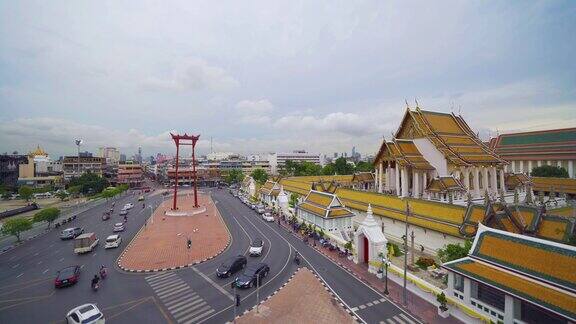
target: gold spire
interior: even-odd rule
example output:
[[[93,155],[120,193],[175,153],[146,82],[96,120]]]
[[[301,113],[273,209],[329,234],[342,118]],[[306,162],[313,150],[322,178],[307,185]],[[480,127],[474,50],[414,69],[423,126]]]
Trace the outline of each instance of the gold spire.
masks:
[[[31,156],[48,156],[48,153],[47,153],[38,145],[37,144],[37,148],[33,151],[28,154]]]

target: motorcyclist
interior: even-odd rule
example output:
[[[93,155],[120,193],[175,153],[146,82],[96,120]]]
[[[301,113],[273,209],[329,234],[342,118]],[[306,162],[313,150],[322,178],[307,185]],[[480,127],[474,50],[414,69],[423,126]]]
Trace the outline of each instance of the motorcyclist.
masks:
[[[100,274],[100,276],[103,280],[107,275],[107,268],[103,265],[102,265],[99,272]]]
[[[299,254],[300,253],[296,252],[295,253],[294,261],[299,265],[300,263],[300,259]]]
[[[94,276],[92,280],[92,288],[95,289],[96,289],[100,279],[99,279],[98,275],[94,275]]]
[[[143,203],[142,207],[144,210],[145,206],[145,203]]]

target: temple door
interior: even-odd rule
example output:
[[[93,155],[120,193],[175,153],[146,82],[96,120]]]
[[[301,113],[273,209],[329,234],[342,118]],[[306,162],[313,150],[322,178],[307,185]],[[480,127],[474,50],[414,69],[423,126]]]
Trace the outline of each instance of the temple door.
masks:
[[[369,242],[366,236],[363,237],[364,249],[364,263],[368,263],[369,261]]]

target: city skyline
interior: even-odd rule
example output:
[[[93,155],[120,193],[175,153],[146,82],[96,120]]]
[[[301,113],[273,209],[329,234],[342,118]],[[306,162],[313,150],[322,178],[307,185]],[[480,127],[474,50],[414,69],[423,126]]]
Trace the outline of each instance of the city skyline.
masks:
[[[573,57],[576,51],[574,38],[576,9],[569,2],[480,4],[472,3],[413,4],[366,2],[360,5],[319,3],[244,4],[176,3],[164,7],[152,3],[101,4],[73,3],[57,6],[11,1],[0,6],[0,65],[3,71],[0,81],[0,152],[22,151],[39,143],[56,156],[74,152],[73,138],[84,138],[86,150],[94,151],[100,146],[114,146],[132,156],[141,145],[144,152],[173,153],[169,131],[202,134],[197,151],[207,154],[212,136],[214,151],[263,152],[302,149],[319,153],[341,152],[355,145],[360,152],[375,153],[383,136],[390,137],[406,108],[405,100],[414,109],[417,100],[422,109],[461,114],[485,141],[491,134],[575,126],[576,81]]]

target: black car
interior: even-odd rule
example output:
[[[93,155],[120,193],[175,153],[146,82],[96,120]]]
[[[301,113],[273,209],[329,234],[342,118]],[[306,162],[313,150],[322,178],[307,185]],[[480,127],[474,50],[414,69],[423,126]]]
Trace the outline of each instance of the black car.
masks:
[[[57,276],[55,280],[55,287],[58,288],[75,284],[78,282],[80,275],[80,266],[76,265],[74,266],[70,266],[62,269],[58,271]]]
[[[229,259],[225,261],[217,268],[216,273],[217,276],[223,278],[228,277],[246,266],[247,262],[247,258],[241,254],[237,256]]]
[[[264,263],[257,263],[249,265],[245,270],[244,273],[239,276],[235,279],[235,283],[236,287],[241,288],[250,288],[257,285],[257,284],[261,285],[263,278],[267,276],[270,270],[269,266]]]

